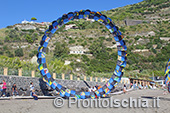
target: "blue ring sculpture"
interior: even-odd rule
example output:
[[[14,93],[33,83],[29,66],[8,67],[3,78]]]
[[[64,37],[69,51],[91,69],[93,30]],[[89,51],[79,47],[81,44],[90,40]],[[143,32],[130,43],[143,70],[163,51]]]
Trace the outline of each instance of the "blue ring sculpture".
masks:
[[[120,81],[122,76],[123,76],[124,68],[126,65],[127,55],[126,50],[127,52],[127,48],[123,39],[123,37],[117,26],[113,23],[111,19],[104,15],[99,12],[92,11],[88,10],[79,10],[81,11],[69,12],[68,14],[64,14],[63,16],[52,22],[52,25],[50,25],[48,30],[46,30],[44,36],[43,36],[38,49],[38,53],[37,55],[38,59],[37,61],[39,65],[38,68],[43,78],[50,87],[59,92],[60,92],[60,96],[66,98],[72,97],[76,97],[80,99],[91,98],[93,99],[97,97],[104,97],[112,91],[117,85]],[[73,19],[93,19],[106,26],[106,27],[114,37],[115,40],[117,45],[118,55],[117,64],[114,72],[112,76],[109,80],[103,87],[98,90],[94,92],[77,92],[64,87],[55,81],[52,77],[47,68],[45,54],[46,56],[46,50],[48,43],[55,32],[57,30],[62,26],[67,23],[71,20],[75,20]]]
[[[170,59],[169,59],[166,65],[164,75],[165,82],[164,82],[168,89],[169,94],[170,92]]]

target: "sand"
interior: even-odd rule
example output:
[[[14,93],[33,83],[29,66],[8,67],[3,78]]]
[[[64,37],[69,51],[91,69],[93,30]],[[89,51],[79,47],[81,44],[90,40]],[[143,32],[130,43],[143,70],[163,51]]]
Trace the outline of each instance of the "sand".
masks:
[[[89,107],[85,108],[81,106],[78,108],[76,104],[72,105],[70,109],[68,106],[68,100],[64,100],[64,106],[60,108],[55,107],[53,103],[54,101],[54,99],[40,99],[37,101],[36,101],[32,99],[23,99],[17,100],[19,99],[4,100],[0,100],[0,113],[166,113],[170,112],[170,94],[164,95],[163,94],[163,90],[152,90],[146,89],[148,90],[137,90],[130,92],[127,93],[129,94],[113,95],[112,98],[117,99],[129,99],[130,97],[134,99],[146,99],[149,103],[149,107],[147,108],[133,108],[135,107],[130,108],[129,106],[124,108],[122,107],[117,108],[113,107],[108,107],[104,108],[103,106],[100,108],[95,108],[94,105],[91,109],[89,105]],[[160,98],[159,105],[161,107],[153,107],[152,101],[153,103],[153,97],[158,97]]]

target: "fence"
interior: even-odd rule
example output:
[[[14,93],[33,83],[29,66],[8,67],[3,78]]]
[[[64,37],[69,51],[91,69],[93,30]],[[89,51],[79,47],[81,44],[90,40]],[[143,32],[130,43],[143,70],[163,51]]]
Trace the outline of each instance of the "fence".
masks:
[[[53,73],[52,76],[54,79],[61,79],[66,80],[64,79],[69,80],[83,80],[87,81],[102,82],[107,82],[108,79],[106,78],[95,77],[87,76],[80,76],[69,74],[61,74]],[[12,75],[24,76],[37,77],[41,77],[41,76],[40,72],[27,70],[17,69],[19,70],[15,69],[5,68],[0,67],[0,75],[5,75],[3,76]]]

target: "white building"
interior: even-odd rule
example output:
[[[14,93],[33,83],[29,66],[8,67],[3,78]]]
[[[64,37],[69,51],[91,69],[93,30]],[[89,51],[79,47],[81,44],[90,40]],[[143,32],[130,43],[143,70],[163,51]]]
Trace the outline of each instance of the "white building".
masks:
[[[115,44],[111,46],[107,46],[107,48],[112,48],[110,49],[117,48],[117,44]]]
[[[132,50],[132,52],[137,52],[135,53],[142,52],[149,52],[149,49],[135,49],[137,50]]]
[[[164,83],[164,77],[161,77],[158,76],[154,77],[150,77],[150,80],[151,78],[154,82],[155,83],[160,84],[158,85],[163,85]]]
[[[74,29],[79,28],[75,25],[77,24],[68,24],[70,25],[65,25],[65,30],[72,29]]]
[[[31,23],[29,21],[25,20],[20,23],[24,24]]]
[[[121,79],[121,83],[126,84],[130,84],[130,79],[125,77],[122,77]]]
[[[69,47],[70,51],[70,54],[84,54],[88,51],[90,50],[86,48],[85,50],[83,47],[84,46],[72,46],[74,47]]]
[[[31,24],[35,24],[39,25],[44,26],[50,25],[50,22],[39,22],[31,21],[27,21],[25,18],[24,20],[20,22],[23,24],[29,24],[27,23]]]
[[[169,41],[170,41],[170,37],[160,37],[160,40]]]

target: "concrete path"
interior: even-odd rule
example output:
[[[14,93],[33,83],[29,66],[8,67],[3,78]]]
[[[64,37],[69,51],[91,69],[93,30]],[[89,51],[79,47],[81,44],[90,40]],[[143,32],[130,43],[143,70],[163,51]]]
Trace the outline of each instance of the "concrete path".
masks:
[[[94,106],[87,106],[88,100],[84,101],[85,107],[87,107],[88,108],[84,108],[82,105],[82,101],[84,100],[80,100],[81,102],[80,106],[79,106],[76,104],[71,104],[71,108],[68,107],[68,104],[69,100],[64,100],[64,104],[63,107],[59,108],[55,107],[54,104],[54,99],[40,99],[37,101],[30,99],[24,99],[4,100],[0,100],[0,113],[169,113],[170,111],[170,94],[164,95],[163,94],[163,90],[152,90],[146,89],[148,90],[137,90],[126,93],[128,94],[113,95],[112,98],[111,96],[112,100],[119,99],[120,101],[123,100],[128,100],[127,104],[126,101],[124,104],[128,105],[127,107],[123,106],[118,107],[118,108],[114,106],[110,107],[109,108],[110,104],[107,108],[107,99],[110,101],[110,98],[106,98],[100,100],[106,105],[102,106],[98,106],[98,104],[96,109],[95,106],[95,104],[93,104]],[[146,105],[146,102],[143,100],[147,100],[149,105],[148,106],[147,108],[137,107],[134,106],[130,107],[130,99],[135,99],[139,100],[136,102],[140,102],[138,101],[142,102],[140,103]],[[156,104],[152,104],[157,101],[155,97],[159,97],[159,106]],[[116,104],[112,102],[113,104],[114,105],[118,105]],[[75,100],[71,100],[72,102]]]

